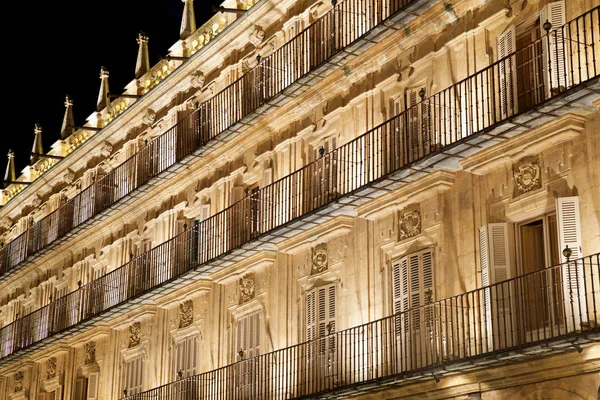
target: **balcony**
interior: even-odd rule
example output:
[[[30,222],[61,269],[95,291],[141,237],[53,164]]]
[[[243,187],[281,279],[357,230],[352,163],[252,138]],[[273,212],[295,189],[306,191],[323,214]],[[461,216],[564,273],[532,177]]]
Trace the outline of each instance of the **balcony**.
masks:
[[[328,394],[342,397],[371,388],[381,389],[388,385],[416,379],[434,379],[448,373],[471,371],[529,357],[575,350],[600,341],[600,254],[591,256],[522,276],[402,312],[370,323],[329,334],[317,339],[255,357],[187,378],[144,392],[126,397],[127,400],[148,399],[279,399],[306,398]],[[577,276],[580,280],[565,282],[567,276]]]
[[[68,237],[89,225],[94,220],[134,200],[132,193],[142,190],[180,169],[192,157],[197,157],[222,142],[230,140],[268,108],[283,104],[308,89],[309,85],[321,79],[337,68],[339,59],[355,57],[439,1],[413,0],[345,0],[269,56],[262,59],[254,68],[210,99],[198,105],[198,109],[192,112],[175,126],[149,143],[137,153],[70,199],[65,199],[57,209],[34,224],[0,249],[0,277],[13,273],[33,256],[49,251]]]
[[[269,245],[331,217],[333,208],[353,207],[376,198],[380,194],[423,176],[435,165],[452,163],[463,154],[471,154],[548,120],[544,110],[568,110],[572,105],[587,104],[598,96],[590,87],[597,91],[600,60],[594,53],[600,37],[600,7],[596,7],[554,31],[551,35],[577,36],[584,49],[566,53],[562,60],[554,58],[552,62],[567,62],[570,67],[569,86],[541,92],[549,95],[540,97],[527,109],[521,110],[501,94],[518,79],[511,68],[520,53],[530,51],[530,46],[522,48],[462,81],[428,98],[348,143],[328,153],[301,169],[257,191],[215,215],[190,227],[186,231],[75,291],[28,315],[0,329],[0,360],[6,361],[29,349],[47,345],[65,334],[122,311],[138,301],[155,297],[196,276],[206,276],[213,270],[242,259],[262,245]],[[198,122],[202,114],[196,114],[189,125],[180,124],[173,131],[173,146],[197,139],[203,130]],[[159,174],[163,152],[151,157],[137,169],[131,168],[129,182],[146,179],[150,173]],[[115,190],[113,185],[99,194],[114,199]],[[551,50],[559,41],[544,36]],[[549,65],[547,71],[561,71],[566,70]]]

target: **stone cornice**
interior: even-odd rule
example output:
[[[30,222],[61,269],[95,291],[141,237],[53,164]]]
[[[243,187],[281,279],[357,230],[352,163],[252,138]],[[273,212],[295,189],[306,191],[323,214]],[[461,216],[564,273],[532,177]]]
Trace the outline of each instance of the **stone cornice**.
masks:
[[[181,303],[184,301],[203,293],[209,293],[212,289],[212,281],[208,279],[200,279],[189,283],[185,284],[179,288],[160,298],[155,301],[157,306],[167,308],[172,307]]]
[[[277,247],[280,252],[291,254],[297,254],[308,249],[320,243],[325,243],[333,238],[345,235],[351,232],[354,226],[355,217],[346,215],[340,215],[305,231],[299,233],[277,244]]]
[[[442,193],[450,189],[453,185],[455,181],[455,173],[446,171],[437,171],[429,174],[425,177],[404,185],[374,200],[357,207],[358,216],[372,220],[377,220],[387,216],[400,210],[410,204],[419,202]]]
[[[263,250],[253,255],[222,269],[215,272],[210,275],[210,278],[216,283],[224,285],[237,281],[247,274],[259,272],[272,266],[275,264],[276,256],[276,252]]]
[[[511,164],[524,157],[539,153],[552,146],[574,139],[583,131],[585,123],[585,117],[577,114],[566,114],[530,131],[512,138],[471,155],[460,161],[463,169],[477,175],[484,175],[495,169]]]

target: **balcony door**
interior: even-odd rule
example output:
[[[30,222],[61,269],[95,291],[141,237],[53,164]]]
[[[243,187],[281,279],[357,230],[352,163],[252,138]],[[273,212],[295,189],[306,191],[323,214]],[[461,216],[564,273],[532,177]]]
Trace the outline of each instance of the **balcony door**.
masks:
[[[338,378],[339,362],[336,349],[336,338],[333,334],[336,330],[336,284],[330,284],[315,288],[306,294],[306,338],[308,342],[306,349],[306,391],[310,394],[333,388],[339,383]]]
[[[433,253],[431,249],[421,251],[407,255],[393,265],[392,276],[393,307],[396,318],[396,356],[398,372],[414,370],[428,365],[438,356],[438,350],[434,336],[434,321],[433,308],[423,307],[433,301]]]
[[[259,377],[267,376],[259,367],[260,358],[256,358],[261,354],[262,312],[260,310],[249,313],[244,316],[237,319],[236,324],[235,357],[236,363],[234,366],[234,395],[236,399],[245,400],[254,399],[258,397],[259,383]]]
[[[523,322],[526,339],[530,341],[550,328],[552,324],[560,324],[564,317],[563,308],[558,306],[563,302],[563,295],[560,283],[561,278],[559,271],[551,271],[543,272],[546,268],[559,264],[558,233],[557,218],[556,213],[550,213],[529,221],[519,224],[517,228],[517,246],[520,274],[526,275],[523,282],[523,305],[524,309],[522,315],[528,315],[528,318],[523,318]]]

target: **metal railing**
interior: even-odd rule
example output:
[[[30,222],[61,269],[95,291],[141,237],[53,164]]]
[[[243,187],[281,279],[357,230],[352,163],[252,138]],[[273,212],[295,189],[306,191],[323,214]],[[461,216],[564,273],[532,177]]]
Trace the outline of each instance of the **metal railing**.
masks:
[[[186,157],[252,113],[303,77],[312,72],[388,18],[406,7],[425,0],[345,0],[270,55],[261,60],[254,68],[210,99],[198,105],[198,109],[192,112],[176,125],[152,141],[127,160],[105,175],[97,177],[93,183],[71,199],[65,199],[57,209],[42,219],[34,223],[27,230],[0,249],[0,276],[11,270],[29,257],[66,235],[70,231],[106,210],[113,204]]]
[[[245,360],[217,369],[179,380],[126,398],[130,400],[154,399],[175,400],[200,399],[286,399],[312,396],[322,393],[400,377],[453,363],[512,350],[525,349],[541,343],[556,342],[559,338],[574,340],[577,335],[600,334],[600,255],[595,255],[521,276],[419,307],[406,310],[385,318],[340,331],[327,334],[323,337]]]
[[[346,144],[326,154],[299,170],[255,192],[224,210],[196,224],[172,239],[154,248],[120,267],[40,309],[0,329],[0,359],[5,357],[127,301],[176,278],[193,269],[201,270],[203,266],[261,236],[313,212],[387,176],[391,173],[440,150],[446,150],[453,145],[508,118],[502,118],[504,107],[493,98],[501,96],[503,84],[511,75],[507,71],[520,52],[528,51],[529,47],[521,49],[449,88],[432,96]],[[564,32],[570,32],[571,26],[588,27],[578,40],[585,45],[593,63],[583,63],[582,52],[566,53],[565,59],[570,65],[579,64],[585,73],[586,80],[596,78],[600,69],[594,53],[600,34],[600,7],[596,7],[560,28]],[[156,173],[161,166],[157,159],[150,156],[146,159],[134,157],[127,162],[147,162],[146,168],[131,169],[141,174]],[[176,149],[189,136],[182,136],[180,140],[171,142]],[[572,80],[570,88],[586,81]],[[541,97],[538,105],[542,105],[548,97]],[[548,94],[558,97],[563,91]],[[516,115],[516,108],[506,114]],[[445,112],[435,113],[436,106]],[[115,191],[106,193],[115,197]],[[198,136],[189,135],[191,141]],[[180,130],[189,133],[197,130]],[[127,179],[123,184],[132,184]]]

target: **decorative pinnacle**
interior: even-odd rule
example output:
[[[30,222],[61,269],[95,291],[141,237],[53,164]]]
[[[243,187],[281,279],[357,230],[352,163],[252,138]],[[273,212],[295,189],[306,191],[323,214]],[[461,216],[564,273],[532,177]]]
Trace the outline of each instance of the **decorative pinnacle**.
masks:
[[[103,66],[101,67],[100,76],[101,82],[100,91],[97,103],[97,111],[99,112],[110,104],[109,91],[108,79],[109,75],[109,71]]]
[[[180,32],[180,37],[182,41],[189,37],[192,33],[196,31],[196,24],[194,11],[193,0],[181,0],[185,4],[184,7],[183,14]]]
[[[69,95],[67,95],[64,104],[66,109],[61,129],[61,139],[65,139],[69,137],[74,131],[74,120],[72,106],[73,106],[73,102]]]
[[[7,167],[5,173],[4,179],[5,183],[7,181],[12,182],[16,180],[16,176],[14,159],[15,155],[14,151],[12,149],[8,149],[8,162]],[[6,187],[6,184],[3,186]]]
[[[139,46],[136,65],[135,74],[135,79],[141,78],[145,73],[149,71],[150,67],[149,55],[148,48],[148,42],[149,38],[144,32],[140,32],[136,40]]]
[[[38,154],[43,154],[42,135],[42,129],[40,123],[35,123],[34,128],[34,141],[32,149],[32,153],[36,153],[30,155],[30,163],[32,166],[36,162],[41,158]]]

